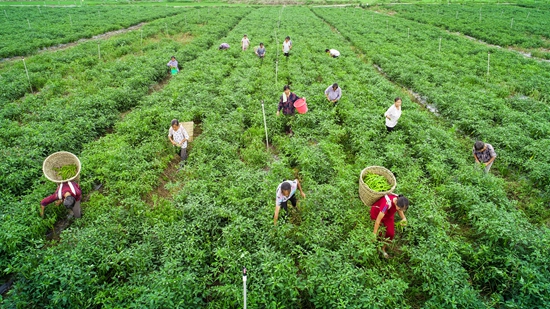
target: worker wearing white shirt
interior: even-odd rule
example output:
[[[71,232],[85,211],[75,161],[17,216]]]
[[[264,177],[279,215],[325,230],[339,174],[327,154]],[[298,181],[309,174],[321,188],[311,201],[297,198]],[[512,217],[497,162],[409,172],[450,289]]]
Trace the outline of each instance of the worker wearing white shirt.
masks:
[[[328,87],[324,92],[327,99],[328,100],[336,105],[341,97],[342,93],[342,92],[337,83],[334,83],[334,84]]]
[[[401,109],[402,101],[400,97],[398,97],[394,99],[394,104],[388,108],[384,115],[386,119],[386,125],[388,132],[392,131],[396,125],[402,113]]]
[[[325,52],[329,53],[330,56],[334,58],[336,58],[340,56],[340,52],[338,50],[332,49],[326,49]]]

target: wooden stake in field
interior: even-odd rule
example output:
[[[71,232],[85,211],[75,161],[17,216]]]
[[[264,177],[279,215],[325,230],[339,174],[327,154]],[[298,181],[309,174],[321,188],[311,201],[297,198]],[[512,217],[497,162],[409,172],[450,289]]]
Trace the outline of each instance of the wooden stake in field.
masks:
[[[243,297],[244,303],[243,301],[244,307],[242,308],[247,309],[247,294],[246,283],[247,279],[246,268],[243,268]]]
[[[408,28],[408,39],[410,36],[410,28]]]
[[[5,16],[8,17],[8,14],[7,16],[6,10],[4,10]]]
[[[29,75],[25,60],[26,59],[22,58],[24,65],[24,66],[26,73],[30,88],[32,94],[33,91],[32,86]]]
[[[530,12],[528,12],[527,19],[529,18]]]
[[[269,151],[268,134],[266,120],[265,110],[264,106],[264,102],[262,99],[261,103],[263,116],[264,123],[264,127],[266,136],[266,147],[267,151]]]
[[[101,59],[100,44],[99,40],[98,42],[98,55],[99,59]]]
[[[512,17],[511,22],[511,30],[513,27],[513,23],[514,19]]]
[[[27,20],[29,29],[31,29],[30,23],[28,18]]]
[[[442,39],[440,36],[439,41],[439,52],[441,52],[441,45]]]
[[[489,69],[491,66],[491,53],[489,52],[487,52],[487,76],[489,76]]]
[[[143,31],[144,30],[140,29],[140,45],[144,45],[142,43],[143,35]]]
[[[71,27],[73,27],[72,18],[71,14],[70,16],[69,14]]]

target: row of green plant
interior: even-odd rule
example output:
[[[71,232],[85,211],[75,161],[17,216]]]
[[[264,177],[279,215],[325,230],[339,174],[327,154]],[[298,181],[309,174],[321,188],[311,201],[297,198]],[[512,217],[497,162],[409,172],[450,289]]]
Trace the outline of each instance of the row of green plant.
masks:
[[[492,144],[497,150],[501,173],[507,176],[512,170],[526,175],[533,185],[547,192],[550,184],[549,172],[550,158],[545,150],[548,143],[545,137],[550,131],[550,112],[546,106],[549,81],[549,64],[524,58],[512,52],[487,47],[456,36],[450,35],[439,29],[398,18],[359,10],[339,10],[315,9],[326,19],[387,74],[390,79],[420,94],[428,103],[436,106],[440,114],[451,122],[456,128],[472,137]],[[491,69],[487,77],[488,61]],[[548,196],[541,193],[544,199],[548,200]]]
[[[254,10],[224,41],[237,42],[244,31],[268,45],[268,55],[263,64],[251,54],[235,48],[222,52],[214,48],[189,65],[187,74],[173,81],[161,92],[155,94],[117,126],[116,132],[90,145],[82,155],[84,188],[89,191],[98,181],[104,184],[103,194],[94,193],[85,208],[85,216],[73,229],[66,231],[60,244],[46,250],[33,249],[22,257],[21,278],[8,300],[11,304],[30,299],[43,307],[73,304],[80,307],[102,304],[109,306],[189,307],[198,305],[214,308],[238,307],[241,300],[240,268],[247,265],[249,272],[249,306],[254,307],[421,307],[482,307],[484,302],[468,282],[468,271],[490,260],[490,250],[469,265],[463,260],[478,252],[477,243],[456,232],[468,223],[449,223],[446,211],[452,202],[436,195],[439,191],[455,183],[455,176],[472,174],[470,153],[461,151],[453,131],[444,129],[433,116],[405,100],[406,115],[399,124],[403,127],[392,135],[385,135],[381,115],[399,91],[355,57],[351,48],[304,8],[285,8],[279,36],[292,35],[294,46],[290,59],[278,59],[280,84],[274,84],[273,60],[280,46],[273,46],[275,38],[268,39],[277,21],[265,16],[278,16],[279,8]],[[358,172],[365,166],[374,164],[388,166],[398,177],[399,191],[410,196],[414,204],[408,215],[411,225],[396,242],[401,251],[392,261],[381,261],[377,255],[367,208],[357,198]],[[172,202],[150,193],[173,151],[166,147],[166,127],[170,119],[177,116],[181,120],[200,119],[203,132],[193,144],[190,161],[178,180],[164,185],[165,189],[176,191]],[[297,169],[308,195],[301,205],[301,211],[272,231],[274,189],[283,178],[293,178],[295,173],[291,168]],[[295,118],[295,136],[289,139],[282,134],[282,125],[274,114],[281,85],[289,81],[297,93],[308,97],[309,113]],[[523,286],[504,265],[496,265],[476,277],[477,286],[496,286],[501,289],[494,296],[511,297],[508,289]],[[343,86],[345,96],[336,110],[323,99],[322,90],[336,80]],[[260,99],[266,102],[270,140],[276,152],[266,157]],[[330,59],[324,53],[324,45],[335,44],[344,56],[340,59]],[[496,269],[508,277],[506,285],[487,276]],[[68,271],[62,260],[78,257]],[[533,291],[524,291],[511,300],[526,299]],[[501,192],[488,190],[488,198],[498,197]],[[475,181],[485,178],[479,173],[469,177]],[[459,172],[446,168],[446,164],[463,169]],[[503,217],[518,213],[507,208]],[[439,156],[425,148],[427,141]],[[526,263],[522,253],[517,258],[512,260]],[[457,187],[467,189],[468,179]],[[479,228],[479,235],[491,239]],[[480,202],[481,212],[489,209]],[[497,180],[494,190],[503,187]],[[476,191],[467,190],[477,198]]]
[[[16,256],[12,271],[20,274],[6,302],[9,307],[27,303],[34,307],[194,307],[224,308],[241,306],[242,297],[241,266],[249,268],[249,307],[395,308],[424,307],[428,308],[541,307],[547,296],[548,230],[533,227],[505,196],[503,181],[474,170],[470,152],[471,140],[463,141],[444,122],[404,98],[404,114],[395,133],[385,135],[382,114],[401,91],[356,57],[348,43],[304,8],[283,8],[281,28],[276,27],[281,8],[254,9],[224,40],[234,46],[226,52],[212,48],[193,61],[160,92],[152,95],[115,127],[116,132],[86,146],[81,156],[83,163],[82,185],[88,193],[101,182],[103,192],[94,192],[84,207],[84,217],[64,233],[56,247],[26,247]],[[368,210],[358,199],[357,184],[360,170],[369,165],[383,165],[393,170],[398,179],[398,192],[409,196],[413,204],[407,215],[411,225],[398,235],[394,260],[381,260],[377,253]],[[201,121],[202,134],[192,143],[188,165],[177,177],[154,192],[173,152],[165,136],[170,119]],[[274,190],[282,178],[292,179],[298,172],[308,196],[288,219],[272,229]],[[292,139],[284,135],[281,121],[274,116],[282,85],[289,82],[298,95],[308,97],[309,113],[295,117]],[[237,43],[246,32],[255,44],[262,40],[269,49],[263,63],[250,52],[241,52]],[[344,90],[344,97],[335,109],[325,100],[322,91],[336,80]],[[281,46],[274,44],[289,34],[295,43],[289,59],[275,58]],[[272,152],[266,154],[260,100],[265,101]],[[330,59],[323,51],[330,45],[343,53],[339,59]],[[158,193],[164,189],[174,194],[164,198]],[[277,84],[274,72],[275,64],[278,69]]]
[[[543,49],[532,52],[534,56],[550,59],[550,53],[543,51],[550,48],[550,43],[548,39],[550,35],[550,11],[507,5],[454,5],[433,6],[419,5],[383,6],[382,10],[395,12],[397,16],[423,23],[440,27],[453,32],[459,32],[476,38],[488,43],[506,47],[511,46],[532,49],[536,48]]]
[[[5,105],[2,110],[3,116],[2,144],[0,165],[1,201],[0,214],[3,218],[1,225],[4,232],[0,234],[1,265],[2,271],[9,272],[8,265],[16,252],[42,238],[46,229],[58,221],[57,212],[46,216],[44,221],[36,213],[39,200],[55,188],[41,176],[42,161],[51,153],[62,150],[80,154],[84,145],[107,133],[121,118],[121,113],[135,107],[153,90],[152,86],[166,79],[168,75],[166,64],[171,55],[176,55],[180,60],[189,61],[199,56],[203,50],[209,48],[224,34],[232,28],[247,11],[246,9],[230,9],[218,13],[219,18],[210,20],[206,25],[195,11],[193,17],[182,15],[152,23],[144,28],[144,42],[140,45],[139,34],[132,33],[109,39],[105,42],[107,54],[111,55],[98,62],[90,53],[89,46],[85,45],[50,56],[60,60],[59,70],[52,73],[57,79],[51,79],[39,93]],[[164,34],[166,24],[182,30],[187,39],[181,41],[182,34],[174,32]],[[37,65],[48,65],[50,58],[41,54],[36,61]],[[71,70],[80,63],[80,70]]]
[[[119,30],[143,22],[149,22],[156,19],[180,13],[182,9],[178,9],[162,7],[149,8],[136,6],[128,7],[39,7],[6,7],[0,19],[0,35],[2,39],[0,43],[0,58],[19,56],[27,56],[35,53],[42,49],[56,45],[70,43],[83,38],[90,38],[95,35],[99,35],[109,31]]]

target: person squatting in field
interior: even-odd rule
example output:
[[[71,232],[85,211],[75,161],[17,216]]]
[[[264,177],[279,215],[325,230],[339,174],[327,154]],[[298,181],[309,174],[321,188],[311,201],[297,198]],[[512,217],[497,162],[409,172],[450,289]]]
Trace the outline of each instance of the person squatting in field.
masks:
[[[179,74],[178,62],[175,57],[176,56],[172,56],[170,61],[167,64],[167,66],[171,69],[175,69]]]
[[[388,108],[388,109],[384,114],[385,118],[386,118],[385,122],[386,126],[388,132],[391,132],[397,124],[398,120],[401,116],[402,112],[401,109],[402,101],[400,97],[396,97],[394,100],[394,104]]]
[[[279,116],[282,109],[283,114],[287,116],[293,116],[295,112],[294,102],[301,98],[294,93],[290,91],[290,86],[286,84],[283,88],[283,93],[280,98],[276,115]],[[291,127],[291,119],[285,119],[285,132],[290,135],[294,134]]]
[[[241,46],[243,51],[247,50],[247,48],[248,48],[250,44],[250,40],[248,38],[246,34],[245,33],[241,41]]]
[[[185,128],[181,125],[177,119],[173,119],[171,122],[171,127],[169,128],[168,137],[170,141],[173,145],[177,147],[175,152],[180,155],[181,161],[182,166],[187,158],[187,143],[189,136]]]
[[[342,94],[341,88],[339,87],[337,83],[334,83],[334,84],[328,87],[324,92],[326,97],[328,101],[332,102],[335,106],[337,105],[340,98],[341,98]]]
[[[283,52],[285,57],[289,57],[289,53],[292,48],[292,41],[291,41],[289,36],[287,36],[283,42],[282,49]]]
[[[481,141],[476,141],[473,148],[473,155],[477,164],[484,164],[485,168],[483,172],[488,173],[497,155],[492,145]]]
[[[60,205],[63,201],[64,206],[69,210],[69,219],[72,215],[76,218],[81,218],[81,208],[80,204],[82,195],[81,189],[77,183],[72,181],[61,183],[53,194],[45,198],[41,201],[40,216],[43,217],[44,215],[44,211],[46,206],[54,202],[56,205]]]
[[[371,219],[375,221],[373,232],[375,236],[379,236],[378,231],[381,223],[386,227],[385,238],[393,239],[395,235],[395,228],[394,217],[396,212],[398,213],[402,220],[399,224],[405,225],[407,221],[404,213],[407,209],[409,205],[409,201],[406,197],[402,195],[389,194],[384,196],[374,203],[371,207],[370,213]],[[384,244],[381,250],[384,257],[388,259],[388,255],[386,252],[386,244]]]
[[[326,49],[325,52],[329,54],[332,58],[338,58],[340,56],[340,52],[338,50],[332,49]]]
[[[303,199],[306,197],[301,187],[301,185],[298,179],[292,181],[288,180],[282,182],[278,187],[276,191],[276,196],[274,218],[274,225],[277,225],[279,214],[280,209],[283,208],[285,212],[284,216],[286,216],[288,212],[287,201],[288,203],[289,199],[293,206],[297,208],[297,203],[295,193],[298,188]]]
[[[217,48],[220,50],[226,50],[230,48],[230,45],[227,43],[223,43]]]

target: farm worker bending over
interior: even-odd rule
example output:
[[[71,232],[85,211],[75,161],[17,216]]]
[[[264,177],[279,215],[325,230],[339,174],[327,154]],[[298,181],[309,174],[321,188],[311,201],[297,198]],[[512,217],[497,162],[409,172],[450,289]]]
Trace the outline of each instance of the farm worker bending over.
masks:
[[[221,50],[226,50],[230,48],[230,47],[228,43],[224,43],[220,44],[220,45],[218,49]]]
[[[393,130],[397,123],[399,118],[400,118],[402,112],[401,109],[402,101],[400,97],[396,97],[394,100],[394,104],[388,108],[384,115],[386,119],[386,123],[387,131],[390,132]]]
[[[259,47],[256,47],[255,49],[255,53],[258,57],[263,58],[264,58],[266,50],[263,43],[260,43]]]
[[[284,54],[284,56],[288,57],[289,55],[289,53],[292,47],[292,41],[291,41],[289,36],[287,36],[284,41],[283,43],[282,50]]]
[[[284,115],[289,116],[293,116],[295,111],[294,102],[300,98],[296,94],[290,91],[289,85],[285,85],[283,89],[283,93],[280,98],[279,104],[278,105],[277,116],[279,116],[282,109]],[[289,119],[285,124],[285,130],[287,134],[293,134]]]
[[[342,93],[342,92],[337,83],[332,84],[334,85],[328,87],[324,92],[327,99],[328,100],[336,105],[341,97]]]
[[[371,219],[376,221],[375,222],[373,233],[376,237],[381,223],[386,227],[385,239],[386,238],[393,240],[395,233],[394,216],[397,211],[402,220],[399,224],[406,225],[407,220],[403,212],[409,207],[409,200],[402,195],[389,194],[384,196],[372,205],[370,213]],[[382,248],[382,253],[385,258],[389,258],[385,250],[387,246],[384,244]]]
[[[477,164],[481,163],[485,165],[484,173],[487,173],[490,169],[497,155],[492,145],[485,143],[481,141],[476,141],[473,148],[473,155]]]
[[[81,208],[80,203],[82,194],[81,189],[77,183],[72,181],[61,183],[53,194],[45,198],[41,202],[40,216],[43,217],[45,207],[50,204],[54,202],[58,205],[62,202],[67,209],[69,209],[69,217],[73,216],[73,214],[75,218],[81,218]]]
[[[241,41],[242,50],[244,51],[249,47],[250,43],[250,42],[246,34],[245,34]]]
[[[278,187],[276,193],[276,203],[274,217],[274,225],[276,225],[278,219],[279,213],[281,206],[285,211],[285,217],[288,212],[287,202],[289,199],[294,207],[297,207],[297,203],[295,193],[297,188],[300,192],[302,199],[306,197],[301,187],[301,185],[297,178],[293,181],[283,181]]]
[[[326,49],[325,52],[329,54],[332,58],[336,58],[340,56],[340,52],[338,50],[332,49]]]
[[[175,57],[176,56],[172,56],[170,61],[167,64],[167,66],[171,69],[176,69],[178,73],[179,72],[178,63],[178,62]]]
[[[187,132],[177,119],[173,119],[171,122],[171,126],[169,129],[168,137],[172,144],[177,147],[175,152],[180,155],[181,159],[181,164],[182,166],[187,158],[187,153],[186,149],[187,147],[187,143],[189,136]]]

